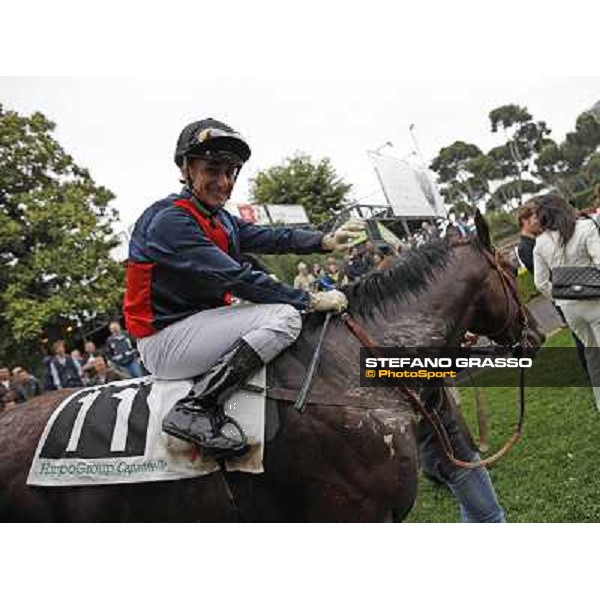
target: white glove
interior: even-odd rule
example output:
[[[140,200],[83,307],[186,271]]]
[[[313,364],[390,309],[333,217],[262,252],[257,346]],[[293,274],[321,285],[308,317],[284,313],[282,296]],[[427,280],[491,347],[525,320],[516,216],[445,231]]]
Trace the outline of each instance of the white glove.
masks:
[[[360,237],[364,237],[365,228],[365,224],[363,221],[352,220],[348,221],[333,233],[324,236],[322,242],[322,249],[330,251],[339,251],[346,250],[356,243]]]
[[[310,293],[310,297],[309,310],[318,312],[327,311],[331,311],[342,312],[347,307],[348,303],[346,296],[341,292],[337,290],[333,290],[329,291],[326,291]]]

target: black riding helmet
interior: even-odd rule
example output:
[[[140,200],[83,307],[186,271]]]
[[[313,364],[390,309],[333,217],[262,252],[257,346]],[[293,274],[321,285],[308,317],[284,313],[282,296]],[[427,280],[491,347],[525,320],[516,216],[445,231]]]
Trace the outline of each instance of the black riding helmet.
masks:
[[[190,156],[212,159],[225,160],[241,167],[249,158],[251,154],[250,147],[241,135],[226,124],[210,118],[188,124],[180,133],[177,143],[175,154],[175,162],[181,169],[185,157]]]

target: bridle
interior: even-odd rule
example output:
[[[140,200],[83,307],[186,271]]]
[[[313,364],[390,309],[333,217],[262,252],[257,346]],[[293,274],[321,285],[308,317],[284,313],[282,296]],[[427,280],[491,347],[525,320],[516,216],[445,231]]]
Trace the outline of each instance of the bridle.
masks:
[[[505,321],[501,327],[497,330],[485,335],[492,340],[502,339],[504,335],[510,327],[514,317],[514,311],[513,306],[516,306],[520,328],[520,338],[512,342],[505,343],[496,342],[503,347],[513,352],[517,352],[527,347],[530,332],[528,315],[515,282],[515,279],[508,274],[505,269],[501,266],[496,249],[492,247],[489,251],[487,248],[482,248],[482,252],[491,268],[498,274],[503,290],[507,308]]]

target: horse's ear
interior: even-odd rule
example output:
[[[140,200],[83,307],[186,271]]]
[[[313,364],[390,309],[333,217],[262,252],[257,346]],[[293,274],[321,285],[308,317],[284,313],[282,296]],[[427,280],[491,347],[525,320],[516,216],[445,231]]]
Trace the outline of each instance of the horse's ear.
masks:
[[[480,241],[484,248],[492,251],[492,245],[490,235],[489,227],[485,219],[481,213],[479,209],[477,209],[474,218],[478,240]]]

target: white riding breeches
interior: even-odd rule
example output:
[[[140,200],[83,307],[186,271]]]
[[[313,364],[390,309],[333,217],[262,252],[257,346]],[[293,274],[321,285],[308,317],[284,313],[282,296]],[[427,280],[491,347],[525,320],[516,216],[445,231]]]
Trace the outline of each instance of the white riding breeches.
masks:
[[[256,351],[265,363],[269,362],[297,339],[301,331],[302,321],[300,313],[291,305],[283,304],[242,304],[201,311],[169,326],[152,335],[138,340],[138,347],[145,366],[155,376],[165,379],[181,379],[195,377],[205,372],[215,364],[238,340],[243,339]]]

